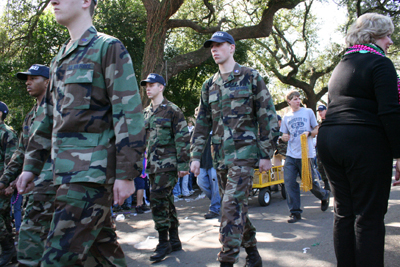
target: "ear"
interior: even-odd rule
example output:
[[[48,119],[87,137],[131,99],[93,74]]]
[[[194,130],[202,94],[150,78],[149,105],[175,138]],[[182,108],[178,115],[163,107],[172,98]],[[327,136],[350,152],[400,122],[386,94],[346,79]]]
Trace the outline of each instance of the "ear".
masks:
[[[82,0],[82,7],[85,8],[89,8],[91,6],[91,2],[94,0]]]
[[[49,79],[45,79],[44,84],[45,88],[47,88],[49,83]]]

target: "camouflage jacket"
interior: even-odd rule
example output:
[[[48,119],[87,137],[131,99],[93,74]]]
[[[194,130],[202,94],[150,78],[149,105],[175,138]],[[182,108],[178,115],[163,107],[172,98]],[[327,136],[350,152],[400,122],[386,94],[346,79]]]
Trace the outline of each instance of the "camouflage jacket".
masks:
[[[0,176],[2,176],[5,169],[7,165],[10,161],[15,150],[16,150],[17,146],[17,140],[18,142],[17,136],[11,127],[10,127],[3,122],[1,122],[0,125]],[[9,182],[8,183],[1,181],[3,183],[7,186],[8,186]]]
[[[26,148],[28,144],[30,129],[33,122],[35,118],[36,114],[37,105],[36,104],[26,116],[24,122],[22,126],[22,131],[20,135],[19,140],[18,146],[6,168],[0,180],[6,184],[13,182],[19,175],[21,173],[24,161],[25,153]],[[40,176],[36,178],[35,182],[35,186],[34,193],[55,193],[55,189],[51,186],[53,177],[52,170],[51,157],[48,157],[48,159],[44,166]]]
[[[213,158],[214,168],[219,169],[225,169],[235,166],[247,166],[258,167],[258,159],[271,159],[273,155],[273,137],[279,134],[277,119],[273,102],[270,94],[262,78],[256,70],[247,67],[243,67],[236,63],[233,71],[225,83],[218,72],[204,83],[201,90],[200,108],[191,142],[191,156],[192,160],[199,161],[208,136],[212,129],[211,146]]]
[[[154,112],[151,104],[143,110],[147,137],[147,157],[148,161],[146,171],[146,173],[150,174],[171,171],[189,171],[189,146],[190,136],[185,118],[182,111],[173,103],[165,99],[163,101]]]
[[[67,41],[53,60],[50,67],[50,83],[46,95],[39,108],[37,117],[32,126],[32,135],[29,140],[23,170],[32,172],[38,176],[51,150],[54,180],[55,184],[86,182],[102,184],[112,184],[117,179],[133,179],[141,174],[137,164],[140,160],[145,148],[145,136],[141,100],[131,58],[122,43],[116,38],[97,32],[92,25],[66,52]]]

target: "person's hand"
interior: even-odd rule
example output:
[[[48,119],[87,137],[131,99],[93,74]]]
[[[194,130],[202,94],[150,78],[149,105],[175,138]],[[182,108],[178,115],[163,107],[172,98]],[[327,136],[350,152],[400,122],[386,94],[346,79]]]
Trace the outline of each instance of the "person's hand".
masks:
[[[192,161],[191,164],[191,171],[194,175],[196,177],[199,175],[200,171],[200,161]]]
[[[18,193],[20,194],[24,194],[29,192],[33,190],[34,188],[34,181],[35,175],[31,172],[23,171],[25,172],[22,172],[18,179],[17,185]]]
[[[286,133],[282,134],[281,139],[286,142],[288,142],[290,138],[290,134],[284,134]]]
[[[399,160],[398,158],[396,162],[395,173],[395,178],[396,182],[393,183],[393,186],[399,186],[400,184],[400,157]]]
[[[179,171],[178,174],[179,179],[180,177],[184,177],[185,175],[189,174],[189,171]]]
[[[114,183],[113,191],[114,195],[114,205],[123,205],[125,200],[135,192],[135,185],[133,180],[120,180],[116,179]]]
[[[13,194],[14,193],[14,189],[11,187],[7,187],[5,190],[4,194],[7,196],[9,196]]]
[[[307,137],[311,135],[311,132],[310,131],[306,131],[301,134],[304,135]]]
[[[259,164],[259,172],[261,173],[265,171],[267,172],[268,171],[272,168],[272,165],[271,160],[267,159],[260,159]]]

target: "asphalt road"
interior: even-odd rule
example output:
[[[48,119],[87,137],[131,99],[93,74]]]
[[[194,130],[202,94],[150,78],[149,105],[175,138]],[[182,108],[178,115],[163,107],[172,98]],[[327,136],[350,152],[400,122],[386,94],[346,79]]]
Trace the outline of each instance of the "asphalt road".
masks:
[[[258,203],[257,196],[251,197],[249,204],[249,211],[250,217],[257,230],[258,248],[262,258],[264,267],[332,267],[337,265],[333,249],[332,227],[333,223],[333,197],[331,197],[330,208],[325,212],[320,211],[320,201],[309,192],[302,194],[302,205],[303,209],[302,220],[294,224],[286,223],[289,216],[287,205],[280,192],[273,192],[270,205],[262,208]],[[128,267],[141,266],[167,267],[174,266],[207,267],[218,267],[219,263],[216,259],[220,246],[218,239],[219,219],[205,220],[203,216],[208,211],[209,199],[199,197],[200,192],[198,189],[194,195],[176,202],[180,223],[180,237],[183,244],[183,250],[169,254],[163,262],[151,263],[149,258],[158,242],[157,235],[150,213],[138,214],[125,212],[125,220],[117,223],[117,234],[126,256]],[[385,267],[398,267],[400,260],[400,198],[400,187],[392,187],[388,211],[385,221],[386,226]],[[246,254],[243,248],[240,254],[239,262],[234,266],[244,266]],[[10,263],[10,267],[17,266]]]
[[[285,267],[302,266],[318,267],[327,266],[332,267],[337,265],[333,249],[332,229],[333,225],[333,197],[331,197],[330,208],[325,212],[320,211],[320,201],[309,192],[302,194],[303,219],[295,224],[286,223],[289,216],[287,205],[280,192],[273,192],[271,204],[265,207],[259,206],[257,196],[251,198],[249,202],[249,211],[250,217],[257,230],[258,249],[263,260],[263,266]],[[220,265],[216,258],[220,245],[218,239],[219,219],[205,220],[203,216],[208,210],[209,200],[206,198],[198,199],[199,190],[193,196],[176,202],[180,223],[180,237],[183,244],[183,251],[170,253],[164,261],[152,264],[148,259],[157,244],[157,233],[154,229],[154,225],[150,213],[135,215],[134,213],[126,214],[126,219],[122,222],[117,222],[117,230],[120,242],[126,255],[128,266],[155,266],[159,267],[170,266],[216,267]],[[399,250],[400,246],[400,187],[393,187],[389,203],[389,208],[386,217],[386,238],[385,267],[399,266],[400,258]],[[235,266],[244,266],[246,254],[242,248],[239,261]]]

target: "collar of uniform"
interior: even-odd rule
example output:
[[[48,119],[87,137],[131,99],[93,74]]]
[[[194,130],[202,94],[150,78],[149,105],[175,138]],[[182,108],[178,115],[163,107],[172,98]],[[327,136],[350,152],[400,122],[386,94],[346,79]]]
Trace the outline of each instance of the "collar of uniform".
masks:
[[[234,76],[238,76],[241,75],[241,65],[240,65],[237,63],[236,63],[233,70],[233,74]]]
[[[79,40],[78,43],[79,46],[85,46],[97,35],[97,31],[94,26],[92,26],[87,30],[85,31]]]
[[[227,83],[235,79],[233,78],[236,76],[242,75],[241,74],[241,65],[240,65],[237,63],[236,62],[233,70],[230,74],[226,81],[223,82],[226,83]],[[219,75],[222,80],[222,77],[219,71]]]
[[[165,97],[164,97],[163,101],[160,103],[156,110],[153,109],[153,105],[151,103],[151,108],[153,111],[154,112],[155,112],[159,110],[165,109],[167,107],[168,101]]]
[[[74,51],[77,46],[85,46],[97,35],[97,31],[94,26],[92,26],[86,30],[80,38],[78,42],[78,45],[76,45],[76,42],[74,43],[67,53],[66,52],[65,50],[68,44],[71,39],[68,39],[64,44],[62,48],[63,49],[60,49],[58,57],[57,62],[62,59],[69,55],[72,51]]]

